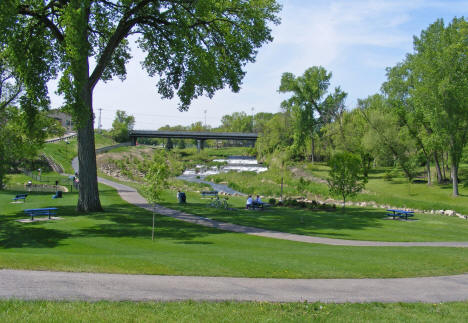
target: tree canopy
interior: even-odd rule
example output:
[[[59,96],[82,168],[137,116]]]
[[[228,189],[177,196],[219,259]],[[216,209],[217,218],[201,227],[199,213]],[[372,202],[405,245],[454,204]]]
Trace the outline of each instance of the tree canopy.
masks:
[[[274,0],[227,1],[207,0],[200,1],[186,0],[143,0],[135,1],[119,0],[115,1],[99,0],[55,0],[43,1],[21,0],[1,0],[0,5],[0,44],[6,47],[14,67],[24,84],[26,94],[21,103],[27,110],[38,110],[49,105],[47,81],[60,75],[59,91],[65,98],[65,107],[71,114],[78,131],[78,153],[79,167],[87,172],[80,172],[80,190],[77,208],[82,211],[101,210],[97,182],[97,177],[93,122],[94,116],[92,105],[93,90],[99,81],[107,81],[115,77],[124,79],[126,74],[125,66],[131,57],[129,36],[136,37],[138,46],[147,54],[142,65],[149,75],[157,77],[157,90],[163,98],[173,98],[176,94],[180,101],[179,108],[183,110],[188,108],[193,99],[202,95],[214,96],[215,91],[228,86],[234,91],[238,91],[245,73],[244,68],[247,63],[254,62],[259,47],[272,40],[271,25],[279,23],[278,14],[280,7]]]
[[[337,112],[344,110],[344,101],[347,95],[339,87],[335,88],[334,93],[327,95],[332,73],[326,71],[322,66],[313,66],[305,71],[302,76],[295,76],[291,73],[283,73],[280,86],[278,91],[281,93],[291,93],[290,98],[281,102],[281,107],[285,110],[290,111],[294,122],[294,142],[293,149],[297,151],[304,149],[307,138],[311,139],[311,152],[312,160],[314,160],[315,146],[315,136],[323,125],[333,120]]]
[[[367,178],[363,175],[363,171],[361,167],[361,161],[358,156],[348,152],[340,152],[332,156],[329,162],[330,169],[328,181],[329,189],[330,193],[333,194],[340,195],[343,199],[343,207],[345,207],[347,197],[355,195],[362,190],[367,182]]]
[[[127,115],[126,111],[118,110],[116,112],[116,116],[112,124],[111,134],[115,141],[120,142],[124,142],[129,140],[129,131],[133,129],[135,122],[135,118],[131,115]]]

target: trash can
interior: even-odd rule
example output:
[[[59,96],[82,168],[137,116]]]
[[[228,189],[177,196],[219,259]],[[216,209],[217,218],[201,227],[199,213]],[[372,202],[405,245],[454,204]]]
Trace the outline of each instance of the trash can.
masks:
[[[62,198],[62,191],[56,191],[55,196],[54,194],[52,198],[54,199],[58,198]]]
[[[184,192],[180,192],[178,195],[179,204],[185,204],[186,202],[186,194]]]

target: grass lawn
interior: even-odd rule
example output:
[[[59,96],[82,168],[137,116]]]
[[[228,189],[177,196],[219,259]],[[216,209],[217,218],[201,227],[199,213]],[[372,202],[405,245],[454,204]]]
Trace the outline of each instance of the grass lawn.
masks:
[[[468,250],[464,248],[402,248],[342,247],[310,244],[257,237],[227,232],[186,223],[159,215],[156,220],[156,240],[151,242],[151,212],[126,204],[110,187],[100,186],[102,203],[107,211],[90,215],[80,215],[75,212],[77,193],[66,193],[63,199],[51,200],[51,194],[34,193],[29,196],[26,203],[11,204],[12,194],[7,191],[0,192],[0,204],[2,208],[0,219],[0,268],[144,274],[295,278],[352,278],[375,277],[408,277],[458,274],[468,272]],[[57,206],[64,220],[50,222],[20,223],[13,220],[26,217],[21,210],[28,208]]]
[[[451,209],[464,214],[468,214],[468,178],[463,178],[459,186],[460,197],[452,197],[452,184],[448,184],[438,185],[434,180],[432,187],[424,183],[410,184],[400,173],[390,181],[383,180],[387,168],[370,169],[369,180],[365,188],[368,193],[362,193],[351,200],[368,201],[374,201],[380,204],[388,204],[399,207],[405,207],[429,210]],[[328,177],[328,167],[322,164],[317,163],[313,165],[308,165],[307,170],[313,175],[323,178]],[[466,174],[467,165],[460,165],[460,174]]]
[[[387,220],[386,211],[372,208],[349,207],[344,210],[339,207],[333,211],[298,209],[282,207],[276,207],[268,208],[263,211],[257,210],[245,210],[245,198],[233,197],[229,198],[229,204],[238,208],[238,211],[227,211],[223,209],[208,208],[209,199],[201,199],[199,193],[187,192],[188,205],[182,206],[176,203],[175,194],[167,191],[163,196],[163,205],[168,207],[182,210],[188,213],[200,215],[221,221],[291,233],[342,239],[384,241],[468,241],[468,221],[456,217],[422,214],[417,214],[409,221]]]
[[[468,302],[457,302],[437,304],[406,304],[402,303],[388,304],[377,303],[361,304],[286,303],[244,302],[143,302],[78,302],[30,301],[9,300],[0,302],[0,321],[5,322],[133,322],[281,322],[308,322],[313,321],[324,322],[460,322],[466,322],[468,318]]]
[[[68,145],[65,141],[61,141],[52,143],[46,143],[43,148],[42,151],[54,159],[54,161],[58,164],[63,168],[65,173],[74,174],[74,171],[71,165],[72,159],[77,156],[77,138],[72,138],[68,140]],[[95,140],[96,148],[99,148],[109,146],[116,144],[109,136],[105,136],[97,133],[95,135]]]

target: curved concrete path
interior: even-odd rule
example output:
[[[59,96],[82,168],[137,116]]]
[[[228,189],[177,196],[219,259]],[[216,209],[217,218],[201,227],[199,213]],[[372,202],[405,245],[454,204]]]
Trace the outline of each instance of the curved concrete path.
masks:
[[[426,247],[468,247],[468,242],[391,242],[373,241],[345,240],[301,235],[274,231],[258,228],[250,227],[217,221],[171,209],[156,204],[154,212],[187,222],[223,230],[265,237],[295,241],[309,243],[325,244],[330,245],[387,247],[391,246],[400,247],[413,247],[417,246]],[[153,210],[153,208],[134,188],[99,177],[99,182],[115,188],[123,199],[130,203],[149,210]]]
[[[463,275],[419,278],[377,279],[265,279],[218,277],[170,276],[134,275],[34,271],[11,270],[0,270],[0,299],[12,298],[34,300],[38,299],[61,300],[68,300],[157,301],[194,300],[219,301],[229,300],[238,301],[303,302],[332,302],[336,303],[351,302],[426,302],[430,303],[468,300],[468,274]]]

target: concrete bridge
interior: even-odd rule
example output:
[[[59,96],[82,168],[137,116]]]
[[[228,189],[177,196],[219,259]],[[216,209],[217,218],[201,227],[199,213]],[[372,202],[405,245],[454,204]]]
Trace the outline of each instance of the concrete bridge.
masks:
[[[132,144],[132,145],[136,145],[137,139],[140,138],[164,138],[187,139],[197,139],[197,144],[198,150],[203,149],[205,140],[215,139],[222,140],[243,140],[250,141],[254,143],[258,137],[258,133],[237,133],[215,132],[203,132],[181,131],[164,131],[142,130],[131,130],[129,134]]]

